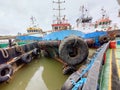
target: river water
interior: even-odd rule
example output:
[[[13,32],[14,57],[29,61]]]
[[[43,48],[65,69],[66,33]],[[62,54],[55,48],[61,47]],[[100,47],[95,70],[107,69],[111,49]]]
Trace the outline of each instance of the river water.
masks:
[[[67,78],[68,77],[67,75],[63,75],[62,72],[62,64],[57,61],[52,59],[44,58],[43,57],[35,60],[34,60],[30,63],[26,65],[25,65],[14,74],[12,78],[9,82],[10,83],[6,83],[0,84],[0,90],[60,90],[61,87]]]
[[[60,90],[65,81],[68,77],[70,75],[63,75],[62,71],[62,67],[63,65],[57,61],[53,59],[42,57],[40,57],[40,58],[32,60],[32,62],[29,62],[31,63],[25,65],[16,72],[15,73],[12,78],[8,83],[4,83],[0,84],[0,90]],[[89,57],[91,57],[95,51],[94,49],[88,49],[90,50]]]

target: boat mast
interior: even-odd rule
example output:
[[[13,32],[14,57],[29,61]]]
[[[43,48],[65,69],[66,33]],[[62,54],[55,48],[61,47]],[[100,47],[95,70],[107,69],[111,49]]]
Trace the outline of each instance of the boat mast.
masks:
[[[79,9],[80,13],[80,17],[76,20],[77,26],[78,28],[80,24],[81,25],[83,25],[79,27],[85,27],[85,23],[90,24],[92,21],[92,17],[90,16],[89,15],[88,9],[83,5],[79,7],[81,8]]]
[[[38,26],[36,22],[36,18],[32,16],[30,19],[31,21],[31,26],[33,27],[37,27]]]
[[[39,25],[37,23],[36,18],[32,16],[30,19],[30,25],[27,29],[27,32],[30,33],[43,33],[42,29],[38,27]]]
[[[58,11],[57,22],[59,24],[61,24],[62,20],[61,19],[62,15],[61,17],[61,10],[65,10],[65,8],[61,8],[61,4],[66,2],[64,1],[57,0],[59,1],[54,1],[52,2],[58,4],[58,8],[55,9],[54,7],[53,10],[57,10]]]
[[[81,15],[82,18],[86,17],[85,16],[85,9],[84,5],[80,7]]]
[[[101,9],[102,15],[103,20],[105,18],[107,18],[106,10],[103,8]]]

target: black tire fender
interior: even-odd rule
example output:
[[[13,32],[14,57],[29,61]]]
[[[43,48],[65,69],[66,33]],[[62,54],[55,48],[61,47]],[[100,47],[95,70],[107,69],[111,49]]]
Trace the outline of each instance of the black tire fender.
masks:
[[[93,46],[95,42],[95,40],[93,39],[86,39],[85,42],[87,43],[88,47],[93,47]]]
[[[52,47],[47,47],[46,51],[45,49],[44,52],[44,56],[46,57],[53,58],[58,57],[58,48]]]
[[[33,51],[33,55],[38,56],[40,54],[40,50],[37,48],[36,47]]]
[[[109,37],[107,36],[103,36],[99,37],[99,42],[102,44],[107,43],[109,41]]]
[[[75,70],[76,72],[76,68],[73,66],[65,66],[67,67],[63,68],[63,73],[64,75],[68,74],[72,74]]]
[[[0,82],[4,82],[8,80],[9,78],[10,80],[10,75],[11,77],[13,73],[13,69],[11,65],[9,64],[1,64],[0,67]]]
[[[24,54],[23,55],[21,58],[22,62],[27,63],[31,62],[32,58],[32,55],[30,54],[26,54],[28,53]]]
[[[71,36],[69,37],[64,39],[61,43],[59,47],[59,55],[61,59],[69,65],[75,65],[79,64],[85,60],[87,59],[89,51],[88,48],[87,44],[85,43],[83,39],[76,36]]]

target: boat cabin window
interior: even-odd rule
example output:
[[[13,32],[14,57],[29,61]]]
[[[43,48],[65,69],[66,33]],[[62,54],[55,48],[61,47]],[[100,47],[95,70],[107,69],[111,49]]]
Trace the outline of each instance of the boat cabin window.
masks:
[[[56,30],[58,30],[58,27],[53,28]]]
[[[100,21],[99,25],[103,24],[101,23]]]
[[[103,26],[105,23],[106,22],[103,22]]]

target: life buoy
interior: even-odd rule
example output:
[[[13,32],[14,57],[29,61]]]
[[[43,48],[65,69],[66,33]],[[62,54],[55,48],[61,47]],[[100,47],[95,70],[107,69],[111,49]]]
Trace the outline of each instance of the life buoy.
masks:
[[[23,55],[21,58],[22,62],[27,63],[31,62],[32,58],[32,55],[30,54],[26,54],[28,53],[24,54]]]
[[[86,59],[88,56],[89,51],[88,53],[88,47],[86,43],[80,38],[76,36],[71,36],[69,37],[64,39],[61,43],[59,47],[59,55],[61,59],[69,65],[75,65],[79,64],[83,61],[86,60]]]
[[[3,82],[8,80],[9,78],[10,80],[10,75],[11,77],[13,73],[13,69],[11,65],[9,64],[3,64],[1,65],[0,66],[0,82]]]

